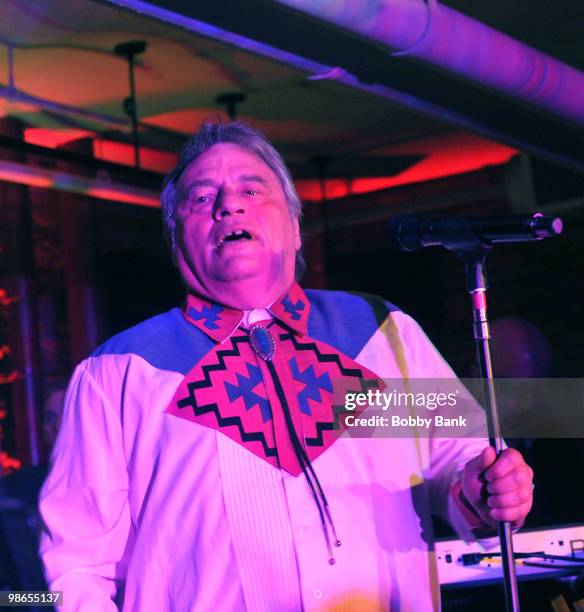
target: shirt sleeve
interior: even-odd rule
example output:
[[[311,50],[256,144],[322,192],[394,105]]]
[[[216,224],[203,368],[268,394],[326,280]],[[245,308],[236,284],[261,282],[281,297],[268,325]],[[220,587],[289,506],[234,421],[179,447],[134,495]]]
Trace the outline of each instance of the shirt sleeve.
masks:
[[[402,330],[404,345],[408,353],[409,375],[416,379],[446,379],[454,381],[462,389],[461,415],[468,419],[465,437],[442,437],[431,435],[428,440],[429,465],[424,474],[425,481],[429,489],[431,511],[448,521],[465,542],[476,541],[475,529],[484,530],[488,527],[479,518],[464,510],[456,497],[457,486],[466,463],[480,454],[489,444],[487,436],[486,416],[483,409],[464,388],[463,384],[417,323],[409,316],[403,314],[404,320]],[[491,544],[489,537],[480,541],[485,547]]]
[[[128,499],[128,481],[119,410],[115,409],[90,370],[92,360],[88,360],[77,368],[72,378],[66,397],[61,427],[53,453],[51,470],[40,494],[39,508],[44,523],[40,549],[50,590],[63,591],[63,611],[105,611],[118,610],[113,600],[125,574],[123,561],[131,527]]]

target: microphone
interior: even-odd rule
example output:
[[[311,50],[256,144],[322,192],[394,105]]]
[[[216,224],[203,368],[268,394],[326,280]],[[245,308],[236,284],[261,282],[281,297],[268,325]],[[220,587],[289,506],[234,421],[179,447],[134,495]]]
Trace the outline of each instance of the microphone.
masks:
[[[442,246],[450,250],[466,248],[478,245],[489,247],[496,243],[508,243],[541,240],[545,238],[558,236],[564,230],[561,218],[539,213],[525,215],[517,214],[512,215],[481,217],[464,217],[401,215],[391,218],[388,223],[389,237],[391,247],[406,251],[411,251],[430,246]]]

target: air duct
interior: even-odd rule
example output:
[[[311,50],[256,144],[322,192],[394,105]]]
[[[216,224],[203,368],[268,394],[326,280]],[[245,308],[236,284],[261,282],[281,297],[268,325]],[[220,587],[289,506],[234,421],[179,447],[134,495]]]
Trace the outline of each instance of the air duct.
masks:
[[[577,70],[490,27],[433,0],[369,0],[364,2],[329,0],[274,0],[279,3],[346,30],[388,48],[393,55],[404,56],[422,61],[458,76],[533,105],[550,113],[584,125],[584,74]]]

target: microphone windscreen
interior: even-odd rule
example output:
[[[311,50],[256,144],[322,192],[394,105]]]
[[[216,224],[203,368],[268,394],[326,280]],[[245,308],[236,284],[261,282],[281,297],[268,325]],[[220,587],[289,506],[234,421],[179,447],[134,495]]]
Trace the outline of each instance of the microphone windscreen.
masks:
[[[389,244],[391,248],[404,251],[413,251],[422,247],[420,232],[420,218],[416,215],[398,215],[390,219],[387,225]]]

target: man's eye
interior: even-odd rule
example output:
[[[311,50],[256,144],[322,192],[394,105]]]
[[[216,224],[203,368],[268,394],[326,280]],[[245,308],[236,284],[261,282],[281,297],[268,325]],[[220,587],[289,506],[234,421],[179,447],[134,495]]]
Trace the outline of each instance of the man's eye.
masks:
[[[247,189],[246,192],[247,196],[248,195],[254,196],[259,194],[259,192],[257,190],[253,189]]]
[[[179,205],[184,214],[189,214],[203,208],[208,204],[212,203],[214,197],[210,195],[198,195],[200,196],[191,195]]]
[[[193,196],[191,200],[192,204],[205,204],[210,203],[214,200],[214,196],[210,194],[204,194],[206,195],[201,195]]]

